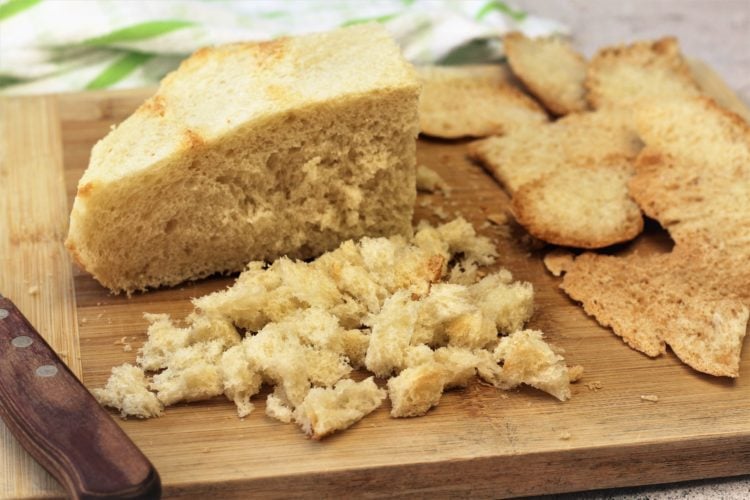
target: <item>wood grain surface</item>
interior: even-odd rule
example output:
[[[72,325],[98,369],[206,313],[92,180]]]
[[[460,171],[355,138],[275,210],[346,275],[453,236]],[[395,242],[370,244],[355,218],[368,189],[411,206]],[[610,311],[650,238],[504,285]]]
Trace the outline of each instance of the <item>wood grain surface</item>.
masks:
[[[558,280],[545,272],[541,260],[544,250],[529,245],[521,228],[490,225],[486,216],[507,210],[507,196],[482,169],[466,160],[466,142],[419,141],[419,162],[439,171],[453,188],[451,196],[420,194],[415,219],[441,220],[435,211],[464,216],[499,245],[500,264],[535,285],[537,310],[529,326],[546,331],[550,341],[564,348],[568,362],[585,366],[584,379],[573,387],[573,398],[564,404],[529,388],[505,393],[479,384],[448,393],[425,418],[389,419],[387,404],[345,432],[318,442],[305,439],[297,427],[266,418],[261,398],[251,416],[238,420],[233,405],[222,398],[169,408],[162,419],[117,421],[159,470],[166,496],[238,498],[261,494],[269,496],[471,496],[498,497],[570,491],[750,473],[750,354],[743,355],[740,380],[731,381],[698,374],[669,355],[652,360],[626,347],[621,340],[589,318],[558,289]],[[0,286],[58,351],[68,351],[68,362],[90,388],[103,385],[112,366],[133,360],[146,335],[143,312],[165,312],[181,318],[192,309],[188,299],[228,285],[232,279],[217,278],[134,296],[112,296],[85,273],[72,269],[61,247],[69,207],[92,145],[151,92],[145,90],[0,100],[3,125],[0,136],[3,155],[0,165],[2,217],[0,221]],[[2,430],[0,497],[45,497],[62,495],[61,491]],[[670,247],[669,237],[653,224],[644,236],[622,250],[664,251]],[[658,402],[643,401],[642,395],[658,395]],[[123,342],[132,345],[130,353],[123,350]],[[31,295],[32,284],[40,289]]]

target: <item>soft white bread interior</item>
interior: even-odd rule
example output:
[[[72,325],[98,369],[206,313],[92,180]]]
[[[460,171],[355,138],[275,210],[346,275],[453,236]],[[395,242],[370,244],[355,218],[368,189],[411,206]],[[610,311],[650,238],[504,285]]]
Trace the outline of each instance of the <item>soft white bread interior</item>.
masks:
[[[369,235],[409,234],[415,194],[415,138],[418,132],[419,79],[386,31],[377,25],[361,25],[324,33],[260,43],[234,44],[199,50],[163,80],[158,92],[94,147],[88,169],[79,182],[66,245],[76,260],[101,283],[117,293],[173,284],[219,272],[240,271],[250,260],[272,260],[284,254],[294,258],[309,258],[336,247],[343,240]]]

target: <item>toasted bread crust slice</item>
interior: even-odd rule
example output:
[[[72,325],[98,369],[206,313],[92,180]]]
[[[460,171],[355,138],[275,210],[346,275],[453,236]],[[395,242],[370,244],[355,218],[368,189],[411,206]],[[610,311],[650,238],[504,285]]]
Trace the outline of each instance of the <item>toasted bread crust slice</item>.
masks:
[[[539,99],[547,109],[556,115],[564,115],[574,112],[584,111],[589,108],[585,95],[586,61],[565,39],[558,37],[529,38],[520,33],[515,32],[504,36],[503,41],[508,61],[515,75],[520,79],[533,95]]]
[[[700,91],[692,76],[691,70],[681,53],[677,40],[671,36],[650,42],[645,41],[601,49],[590,61],[585,84],[590,104],[596,109],[611,106],[630,106],[640,101],[663,98],[689,97],[699,95]]]
[[[548,117],[538,103],[511,84],[507,69],[500,65],[482,65],[478,66],[428,66],[417,68],[423,85],[419,110],[421,132],[426,135],[443,138],[480,137],[505,134],[530,125],[534,125],[548,121]]]
[[[627,183],[633,173],[633,166],[627,160],[590,167],[571,166],[557,170],[521,187],[514,195],[512,201],[513,212],[517,220],[534,236],[549,243],[580,248],[601,248],[633,239],[643,230],[643,221],[640,210],[628,194]]]

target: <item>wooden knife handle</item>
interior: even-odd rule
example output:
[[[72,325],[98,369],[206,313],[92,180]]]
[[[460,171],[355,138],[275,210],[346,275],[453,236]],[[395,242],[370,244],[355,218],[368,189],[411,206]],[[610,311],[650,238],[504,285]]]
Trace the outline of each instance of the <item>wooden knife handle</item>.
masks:
[[[0,415],[23,447],[65,487],[69,496],[79,499],[108,498],[160,498],[161,485],[158,473],[150,462],[66,366],[10,300],[0,296]]]

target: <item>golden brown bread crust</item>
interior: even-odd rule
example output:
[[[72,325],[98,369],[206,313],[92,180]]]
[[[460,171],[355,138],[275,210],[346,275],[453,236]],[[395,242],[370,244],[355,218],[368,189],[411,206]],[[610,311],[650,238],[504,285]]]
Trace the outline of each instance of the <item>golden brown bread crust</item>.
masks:
[[[651,357],[655,357],[665,353],[667,344],[682,361],[699,371],[717,376],[738,377],[740,353],[748,319],[749,310],[742,300],[723,289],[717,282],[713,260],[700,249],[676,248],[673,253],[653,256],[634,255],[619,257],[584,253],[567,266],[561,288],[573,299],[581,302],[585,311],[605,327],[609,327],[631,347]]]
[[[631,176],[632,168],[627,160],[622,159],[599,166],[579,168],[575,166],[545,175],[538,179],[524,185],[514,193],[512,200],[512,212],[518,222],[532,235],[546,242],[564,246],[588,249],[602,248],[634,239],[643,229],[643,220],[640,209],[627,194],[627,179]],[[576,199],[576,203],[568,205],[566,195]],[[556,205],[548,200],[557,200]]]
[[[642,98],[659,97],[673,98],[679,95],[687,96],[698,95],[699,91],[689,66],[681,54],[678,40],[673,37],[665,37],[655,41],[642,41],[627,45],[617,45],[599,50],[589,63],[585,85],[589,102],[595,108],[601,108],[610,105],[626,105]]]
[[[420,129],[423,134],[440,138],[481,137],[504,134],[521,127],[548,121],[546,113],[535,100],[509,83],[505,68],[499,65],[480,65],[463,67],[439,66],[427,66],[418,68],[423,87],[420,99]]]
[[[555,115],[560,116],[575,112],[581,112],[588,109],[585,93],[584,81],[586,76],[586,62],[582,55],[575,51],[568,42],[559,37],[529,38],[517,31],[503,36],[504,49],[510,65],[514,73],[530,92],[543,103],[545,107]],[[550,64],[555,64],[554,74],[550,74]]]

